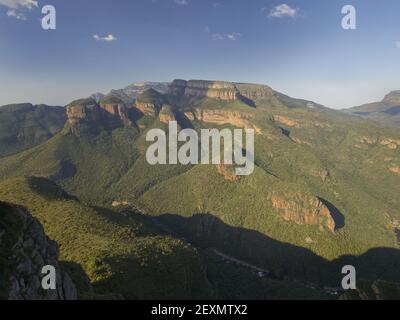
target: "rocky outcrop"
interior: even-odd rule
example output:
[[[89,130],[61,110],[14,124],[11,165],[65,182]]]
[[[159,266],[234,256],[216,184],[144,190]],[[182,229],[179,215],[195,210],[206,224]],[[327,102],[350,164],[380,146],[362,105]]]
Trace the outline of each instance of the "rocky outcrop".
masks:
[[[174,80],[171,84],[169,90],[169,94],[176,96],[181,96],[205,98],[205,97],[210,98],[227,101],[233,101],[244,98],[252,101],[265,98],[271,97],[274,95],[274,91],[268,86],[262,85],[239,83],[235,83],[223,81],[216,81],[194,80],[187,81],[183,80]]]
[[[181,96],[185,95],[185,91],[187,87],[187,82],[186,80],[176,79],[171,83],[169,87],[168,94],[175,96]]]
[[[297,121],[289,118],[285,116],[281,115],[274,115],[272,119],[274,122],[278,122],[279,123],[287,126],[290,127],[298,126],[299,125]]]
[[[149,89],[137,97],[135,104],[135,107],[146,116],[157,117],[166,101],[165,100],[164,96],[160,94],[160,93],[153,89]]]
[[[265,99],[274,96],[274,91],[269,87],[265,85],[248,84],[236,83],[235,85],[237,89],[241,96],[251,100],[253,101],[261,99]]]
[[[365,144],[370,144],[368,145],[376,144],[378,142],[378,138],[374,137],[367,136],[363,136],[359,138],[359,142]]]
[[[72,127],[84,122],[95,122],[100,120],[100,109],[98,105],[94,99],[90,98],[86,99],[82,99],[71,102],[67,107],[67,116],[68,118],[67,123]]]
[[[99,103],[101,110],[103,110],[106,114],[111,115],[119,119],[125,124],[129,124],[132,122],[129,120],[128,109],[125,103],[121,100],[117,98],[113,97],[103,97],[105,98],[101,99]]]
[[[389,168],[390,171],[394,173],[400,174],[400,166],[395,166],[397,167],[393,167]]]
[[[172,121],[176,121],[176,119],[171,107],[172,106],[166,105],[164,105],[161,110],[159,114],[159,118],[160,122],[168,124],[168,123]]]
[[[67,107],[67,125],[73,133],[79,134],[79,126],[83,124],[89,124],[102,125],[105,127],[115,128],[124,125],[129,125],[132,123],[129,119],[129,111],[127,106],[118,98],[108,96],[101,99],[98,104],[93,98],[82,99],[71,102]]]
[[[221,125],[229,124],[237,127],[242,128],[254,129],[257,133],[261,133],[260,129],[252,123],[253,115],[252,113],[241,112],[235,111],[231,111],[224,109],[197,109],[193,111],[187,112],[186,111],[185,115],[188,119],[192,121],[194,120]]]
[[[5,270],[1,270],[0,278],[4,277],[1,282],[6,284],[3,293],[6,299],[13,300],[72,300],[77,299],[77,291],[75,286],[68,274],[62,269],[58,261],[59,251],[57,244],[47,237],[40,223],[35,219],[25,210],[19,207],[0,202],[0,246],[2,261],[7,261],[7,266],[1,265]],[[56,290],[44,290],[41,285],[42,275],[42,267],[49,265],[53,266],[56,271]]]
[[[170,86],[169,94],[174,95],[184,95],[190,97],[206,98],[211,98],[228,101],[234,101],[238,99],[238,91],[234,84],[229,82],[217,81],[189,80],[191,81],[179,80],[174,80]]]
[[[235,174],[235,167],[232,165],[231,165],[220,164],[216,166],[218,173],[223,176],[225,180],[232,181],[236,181],[240,179],[242,177]]]
[[[389,138],[383,138],[380,140],[380,144],[394,150],[398,148],[400,145],[400,140]]]
[[[326,182],[330,177],[330,172],[328,170],[324,169],[314,169],[314,168],[310,170],[310,175],[314,177],[320,178],[322,182]]]
[[[327,228],[329,231],[334,232],[336,227],[335,222],[328,208],[317,198],[303,195],[298,193],[286,194],[285,196],[279,195],[273,195],[271,198],[273,208],[278,209],[280,212],[284,220],[293,222],[299,225],[316,225],[322,228]]]

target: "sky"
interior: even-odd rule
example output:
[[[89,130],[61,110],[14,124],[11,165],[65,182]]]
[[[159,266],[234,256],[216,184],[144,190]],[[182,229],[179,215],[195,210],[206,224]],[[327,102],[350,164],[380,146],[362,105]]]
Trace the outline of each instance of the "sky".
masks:
[[[147,0],[0,0],[0,105],[25,102],[64,105],[77,98],[86,97],[95,92],[108,92],[138,81],[171,81],[176,78],[218,80],[267,84],[276,90],[294,97],[312,100],[332,108],[344,108],[380,100],[390,91],[400,89],[400,1],[394,0]],[[56,10],[56,30],[42,29],[42,8],[46,5],[53,5]],[[342,28],[343,5],[353,5],[356,10],[356,30],[346,30]]]

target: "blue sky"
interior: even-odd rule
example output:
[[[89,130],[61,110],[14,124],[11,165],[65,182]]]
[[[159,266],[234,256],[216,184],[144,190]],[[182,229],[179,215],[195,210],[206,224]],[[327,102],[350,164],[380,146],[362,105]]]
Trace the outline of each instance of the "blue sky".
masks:
[[[195,0],[0,0],[0,104],[23,102],[55,104],[63,105],[76,98],[85,97],[96,91],[107,92],[111,89],[123,87],[134,81],[170,81],[175,78],[194,79],[211,79],[268,84],[277,90],[295,97],[309,99],[337,109],[379,100],[391,90],[400,89],[400,0],[390,0]],[[46,31],[41,28],[41,7],[48,4],[54,5],[57,11],[57,30]],[[341,26],[341,8],[348,3],[357,8],[357,30],[344,30]]]

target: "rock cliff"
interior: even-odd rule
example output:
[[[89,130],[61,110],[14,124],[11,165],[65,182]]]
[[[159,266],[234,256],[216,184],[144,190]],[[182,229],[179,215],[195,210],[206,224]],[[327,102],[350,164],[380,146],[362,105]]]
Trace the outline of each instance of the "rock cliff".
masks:
[[[137,97],[135,105],[136,108],[146,116],[157,117],[166,101],[165,100],[164,96],[155,90],[153,89],[149,89]]]
[[[174,114],[172,111],[172,107],[168,105],[164,105],[161,110],[159,114],[159,121],[167,124],[172,121],[176,121],[176,119]]]
[[[129,116],[129,108],[118,98],[110,96],[106,96],[98,103],[92,98],[82,99],[71,102],[67,107],[67,125],[73,133],[79,134],[79,125],[84,124],[91,124],[102,125],[105,127],[115,128],[124,125],[130,125],[131,123]]]
[[[274,92],[270,87],[263,85],[236,83],[221,81],[189,80],[191,81],[179,80],[174,80],[169,87],[169,95],[180,96],[206,98],[204,97],[227,101],[235,101],[244,97],[250,100],[256,100],[273,96]]]
[[[68,274],[62,269],[58,260],[59,254],[58,245],[47,237],[40,223],[35,219],[23,208],[0,202],[0,280],[0,294],[1,298],[12,300],[73,300],[77,299],[77,291],[75,286]],[[47,265],[52,265],[56,270],[56,290],[43,290],[41,284],[42,268]]]
[[[237,127],[242,128],[255,129],[256,133],[260,133],[260,129],[255,126],[252,122],[253,114],[249,112],[230,111],[225,109],[218,110],[210,109],[196,109],[189,112],[185,112],[185,116],[191,121],[196,120],[208,123],[211,123],[219,125],[229,124]]]
[[[335,222],[329,210],[318,198],[306,196],[298,193],[286,194],[285,196],[279,195],[273,195],[271,198],[273,208],[278,209],[280,212],[284,220],[293,222],[299,225],[316,225],[322,228],[327,228],[329,231],[334,232],[336,227]]]
[[[238,97],[238,92],[234,84],[232,83],[220,81],[214,81],[192,80],[188,81],[182,80],[174,80],[170,86],[169,94],[174,95],[184,95],[188,97],[192,97],[205,98],[205,97],[228,101],[235,101]]]

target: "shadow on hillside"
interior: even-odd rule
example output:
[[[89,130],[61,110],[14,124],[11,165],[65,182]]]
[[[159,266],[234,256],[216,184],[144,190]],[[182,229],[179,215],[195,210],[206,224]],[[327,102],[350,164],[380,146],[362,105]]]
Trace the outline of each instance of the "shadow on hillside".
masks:
[[[256,108],[256,105],[254,101],[242,95],[239,95],[239,100],[251,107],[254,108]]]
[[[184,129],[192,129],[194,128],[191,122],[183,113],[179,112],[174,112],[174,114],[175,118],[178,123],[179,126]]]
[[[325,199],[321,198],[318,198],[329,210],[335,223],[335,230],[337,230],[342,229],[345,225],[345,216],[341,213],[339,209],[330,202]]]
[[[182,237],[196,246],[203,248],[214,248],[228,255],[269,271],[270,275],[279,279],[287,277],[293,279],[312,282],[323,285],[340,286],[342,276],[341,271],[343,266],[349,264],[354,266],[357,271],[357,278],[369,279],[373,280],[378,279],[400,282],[400,250],[388,248],[378,248],[372,249],[360,256],[343,256],[333,261],[329,261],[317,255],[309,249],[275,240],[257,231],[229,226],[211,214],[197,214],[192,217],[188,218],[172,214],[165,214],[156,218],[162,224],[173,230],[176,236]]]

